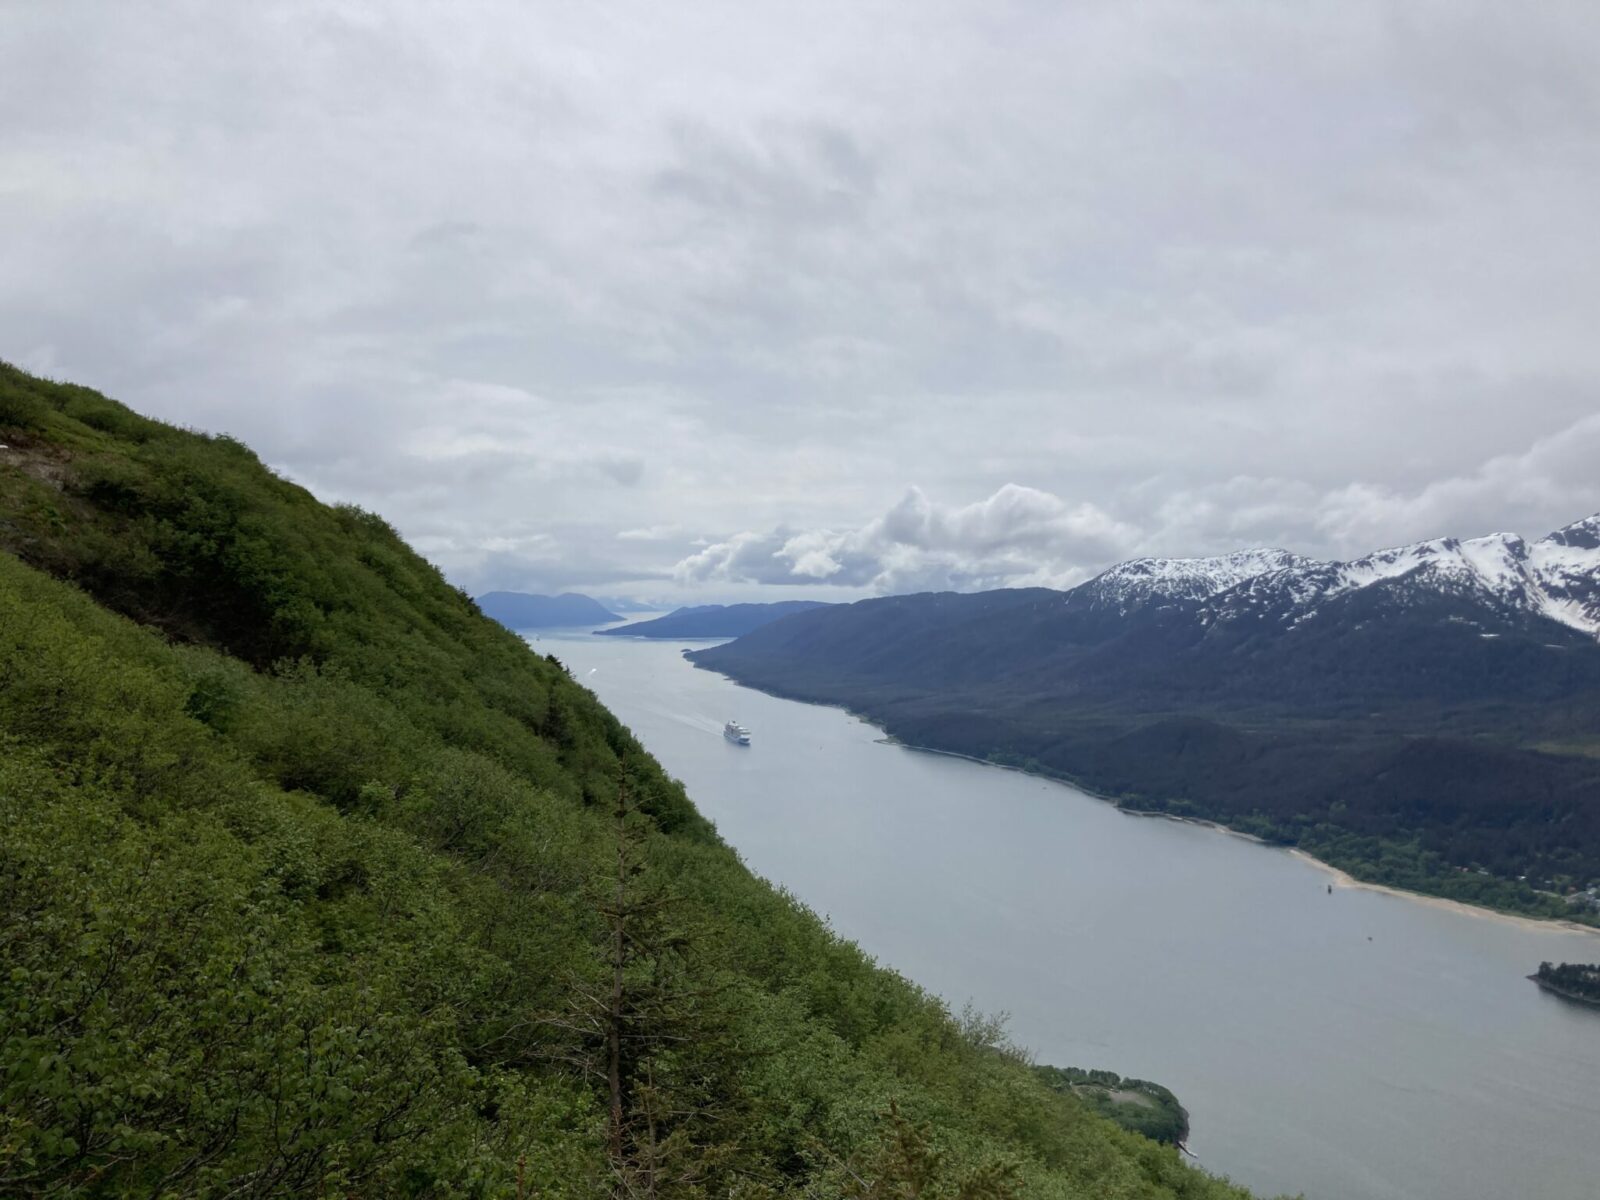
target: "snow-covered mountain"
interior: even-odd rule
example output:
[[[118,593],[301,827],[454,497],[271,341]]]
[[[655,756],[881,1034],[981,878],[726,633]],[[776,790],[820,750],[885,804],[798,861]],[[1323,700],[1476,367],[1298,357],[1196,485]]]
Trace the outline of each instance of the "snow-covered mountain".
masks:
[[[1078,589],[1086,599],[1127,612],[1161,600],[1201,602],[1200,620],[1206,624],[1254,617],[1294,625],[1313,619],[1331,601],[1357,593],[1398,608],[1447,599],[1505,617],[1540,616],[1600,637],[1600,517],[1599,513],[1530,543],[1517,535],[1502,532],[1472,539],[1442,538],[1389,549],[1347,562],[1319,562],[1274,549],[1257,549],[1214,558],[1134,560],[1115,566]]]
[[[1532,547],[1531,557],[1543,596],[1542,611],[1548,616],[1579,629],[1600,633],[1600,513],[1545,536]]]
[[[1220,556],[1193,558],[1140,558],[1119,563],[1076,589],[1081,595],[1125,612],[1151,601],[1178,600],[1204,601],[1251,579],[1272,572],[1305,568],[1321,564],[1281,549],[1256,548]]]
[[[1428,540],[1343,562],[1317,562],[1274,549],[1199,559],[1141,559],[1120,564],[1072,590],[1024,589],[884,597],[798,613],[719,646],[693,652],[691,661],[779,694],[847,707],[885,725],[901,741],[1055,773],[1148,808],[1216,818],[1271,837],[1340,846],[1363,864],[1418,861],[1417,879],[1458,879],[1442,866],[1476,867],[1515,880],[1600,879],[1600,760],[1593,756],[1600,722],[1600,515],[1532,541],[1510,534]]]

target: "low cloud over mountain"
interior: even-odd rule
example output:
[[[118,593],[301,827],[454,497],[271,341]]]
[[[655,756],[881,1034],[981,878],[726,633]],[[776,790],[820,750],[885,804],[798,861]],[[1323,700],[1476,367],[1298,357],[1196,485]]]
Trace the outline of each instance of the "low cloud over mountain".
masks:
[[[1594,415],[1519,451],[1493,455],[1473,469],[1408,490],[1362,482],[1324,489],[1290,477],[1239,475],[1213,483],[1163,492],[1158,481],[1112,491],[1103,506],[1009,483],[979,502],[953,506],[913,486],[888,510],[856,527],[748,530],[716,538],[677,562],[672,574],[679,586],[828,585],[860,595],[923,590],[970,590],[1006,586],[1072,587],[1115,561],[1140,555],[1185,556],[1233,551],[1243,545],[1279,545],[1314,557],[1343,558],[1372,546],[1496,528],[1540,528],[1546,512],[1589,512],[1600,508],[1600,417]]]
[[[877,592],[1002,586],[1016,580],[1075,570],[1074,564],[1113,556],[1138,533],[1090,503],[1071,504],[1038,489],[1007,484],[983,501],[959,507],[938,503],[914,486],[886,512],[857,529],[842,530],[746,532],[708,546],[678,563],[675,574],[681,582],[796,584],[825,583]]]

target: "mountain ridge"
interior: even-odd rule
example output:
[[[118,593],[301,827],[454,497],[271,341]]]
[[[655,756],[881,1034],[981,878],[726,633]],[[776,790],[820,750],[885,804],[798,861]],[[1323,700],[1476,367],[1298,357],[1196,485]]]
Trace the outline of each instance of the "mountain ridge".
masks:
[[[514,632],[523,629],[554,627],[572,627],[623,620],[590,596],[571,592],[549,595],[492,590],[475,598],[482,612]]]
[[[730,605],[702,605],[682,607],[653,620],[641,621],[594,632],[609,636],[661,638],[700,638],[737,637],[785,616],[827,606],[824,602],[795,600],[769,603],[745,603]]]
[[[1473,588],[1495,603],[1536,614],[1600,637],[1600,514],[1594,514],[1546,535],[1530,545],[1519,534],[1499,532],[1468,539],[1443,537],[1394,546],[1346,561],[1310,559],[1276,548],[1256,548],[1219,556],[1171,559],[1140,558],[1117,564],[1066,594],[1085,588],[1104,601],[1138,602],[1153,599],[1216,599],[1225,610],[1275,603],[1302,618],[1317,601],[1432,570],[1438,590]],[[1238,590],[1241,597],[1230,604],[1229,593]]]
[[[1600,593],[1600,520],[1586,517],[1531,544],[1511,535],[1434,539],[1330,564],[1271,549],[1198,559],[1131,559],[1066,592],[1039,588],[886,597],[785,618],[723,646],[692,652],[693,662],[779,694],[850,707],[912,744],[960,752],[1071,779],[1133,807],[1200,816],[1307,849],[1362,877],[1548,915],[1558,914],[1529,884],[1556,891],[1600,877],[1600,645],[1587,618]],[[1492,885],[1477,883],[1477,866],[1498,877]]]

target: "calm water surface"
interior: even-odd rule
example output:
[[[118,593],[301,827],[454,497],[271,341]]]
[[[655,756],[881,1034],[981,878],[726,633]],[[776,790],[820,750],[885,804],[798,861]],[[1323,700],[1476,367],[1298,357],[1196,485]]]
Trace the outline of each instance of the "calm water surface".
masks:
[[[1600,960],[1600,938],[1452,912],[1362,889],[1326,891],[1327,874],[1285,853],[1202,827],[1126,815],[1065,785],[883,743],[881,731],[836,709],[798,704],[745,689],[681,660],[682,643],[543,634],[538,649],[555,653],[638,735],[756,872],[790,889],[871,954],[949,1000],[1011,1013],[1010,1031],[1044,1062],[1111,1069],[1170,1085],[1192,1114],[1192,1148],[1202,1164],[1266,1194],[1303,1192],[1311,1200],[1593,1200],[1600,1195],[1600,1014],[1546,995],[1524,978],[1542,960]],[[742,750],[720,737],[729,717],[751,728],[754,745]]]

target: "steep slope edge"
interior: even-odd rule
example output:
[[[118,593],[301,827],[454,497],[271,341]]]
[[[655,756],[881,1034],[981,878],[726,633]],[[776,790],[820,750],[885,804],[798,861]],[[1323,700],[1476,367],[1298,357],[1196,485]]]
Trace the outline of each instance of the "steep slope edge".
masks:
[[[488,620],[371,513],[323,506],[233,442],[149,422],[95,393],[0,368],[0,1063],[0,1194],[592,1196],[649,1169],[658,1195],[842,1195],[851,1176],[892,1182],[910,1149],[939,1149],[947,1183],[1000,1163],[1031,1196],[1242,1197],[1039,1084],[1000,1046],[961,1027],[936,1000],[867,960],[811,914],[751,876],[632,736],[560,666]],[[590,1002],[616,985],[624,997],[617,1077],[623,1123],[612,1140],[604,1066],[610,1010]],[[612,950],[618,904],[635,912],[619,974]]]

